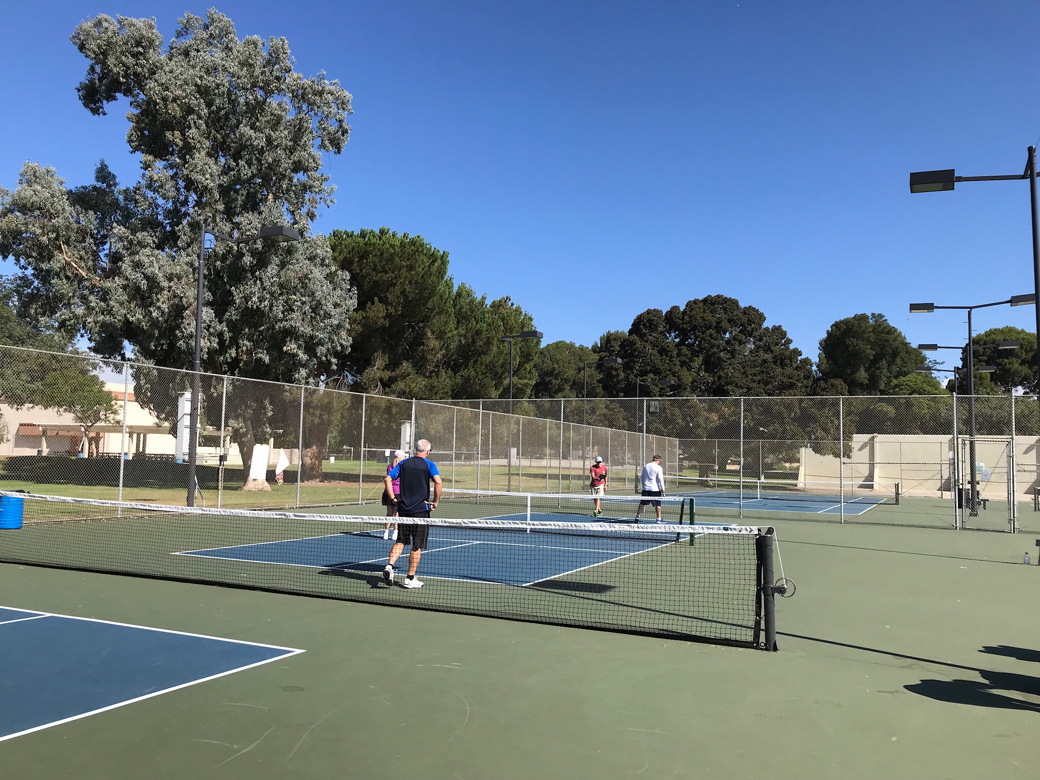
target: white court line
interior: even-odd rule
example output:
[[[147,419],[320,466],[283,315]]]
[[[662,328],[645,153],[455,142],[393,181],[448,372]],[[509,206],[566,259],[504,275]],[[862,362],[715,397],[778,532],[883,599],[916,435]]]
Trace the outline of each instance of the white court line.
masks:
[[[662,548],[676,543],[674,542],[668,542],[658,546],[621,555],[609,559],[561,573],[523,584],[521,587],[525,587],[539,583],[555,579],[580,571],[592,568],[646,552]]]
[[[38,614],[30,617],[13,619],[9,620],[0,621],[0,626],[6,625],[44,618],[51,616],[44,614]]]
[[[0,742],[98,714],[170,692],[195,685],[303,653],[306,650],[248,641],[132,624],[56,613],[41,613],[36,617],[49,617],[99,623],[148,631],[173,634],[226,642],[236,644],[249,645],[284,651],[281,655],[173,686],[62,719],[40,725],[18,732],[0,736]]]

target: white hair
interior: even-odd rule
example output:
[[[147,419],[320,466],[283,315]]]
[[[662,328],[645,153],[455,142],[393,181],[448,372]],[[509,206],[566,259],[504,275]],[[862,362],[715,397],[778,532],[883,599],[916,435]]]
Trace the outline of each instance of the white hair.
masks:
[[[420,439],[416,445],[416,453],[429,453],[431,450],[431,445],[429,441],[424,439]]]

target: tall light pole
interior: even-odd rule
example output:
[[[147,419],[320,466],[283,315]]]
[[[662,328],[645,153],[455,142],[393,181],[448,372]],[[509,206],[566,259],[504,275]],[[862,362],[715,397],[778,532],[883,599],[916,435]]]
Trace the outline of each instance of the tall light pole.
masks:
[[[539,340],[543,338],[543,333],[535,330],[529,330],[518,334],[500,337],[499,341],[507,341],[509,344],[509,412],[510,416],[509,425],[509,451],[507,454],[507,490],[511,491],[512,436],[513,422],[512,418],[513,408],[513,342],[517,339],[535,339]]]
[[[280,243],[290,242],[300,240],[297,230],[284,226],[264,226],[257,234],[238,238],[226,235],[202,225],[200,229],[200,244],[197,268],[197,292],[195,318],[195,345],[193,365],[193,378],[189,435],[187,507],[194,507],[197,484],[197,450],[199,430],[200,406],[200,387],[202,332],[202,314],[204,303],[204,269],[206,249],[205,245],[207,234],[212,235],[216,241],[223,241],[237,245],[262,239],[266,239]]]
[[[584,376],[583,381],[583,424],[587,424],[586,405],[587,407],[587,369],[589,365],[594,365],[598,366],[607,365],[622,365],[623,359],[616,357],[602,357],[595,361],[584,362],[583,367]]]
[[[1035,304],[1037,299],[1035,294],[1025,294],[1012,297],[1002,301],[969,306],[944,306],[931,303],[911,303],[909,309],[911,313],[930,313],[940,309],[968,311],[968,347],[967,351],[968,395],[970,423],[969,453],[970,461],[970,485],[971,489],[969,498],[970,516],[978,516],[977,476],[976,469],[976,438],[974,387],[973,337],[972,314],[975,309],[1006,305],[1015,306]]]
[[[1027,149],[1027,159],[1024,172],[1020,175],[974,176],[975,177],[955,176],[955,169],[937,170],[911,173],[909,182],[911,193],[946,191],[952,191],[958,182],[1023,180],[1028,178],[1030,185],[1030,198],[1034,285],[1034,300],[1040,300],[1040,218],[1038,214],[1037,174],[1036,165],[1036,147],[1030,145]],[[1040,305],[1036,311],[1036,331],[1038,338],[1036,361],[1037,369],[1040,376]]]

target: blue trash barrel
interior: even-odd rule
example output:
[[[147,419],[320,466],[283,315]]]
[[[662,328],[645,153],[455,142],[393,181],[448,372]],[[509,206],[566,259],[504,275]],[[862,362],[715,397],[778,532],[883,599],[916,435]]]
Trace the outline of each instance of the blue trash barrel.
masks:
[[[23,522],[24,498],[13,496],[2,496],[0,499],[0,530],[10,530],[22,528]]]

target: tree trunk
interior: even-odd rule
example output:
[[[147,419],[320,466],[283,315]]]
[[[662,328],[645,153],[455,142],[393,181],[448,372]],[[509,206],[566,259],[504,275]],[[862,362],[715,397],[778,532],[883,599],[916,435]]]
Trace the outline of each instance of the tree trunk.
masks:
[[[321,481],[323,477],[324,446],[316,443],[309,445],[301,451],[301,462],[300,479],[303,481]],[[324,436],[320,439],[324,444]]]

